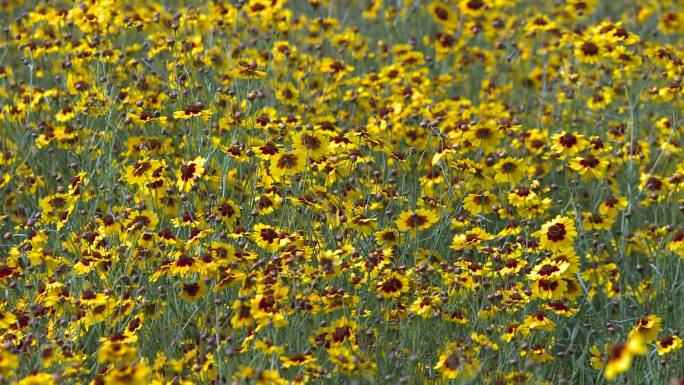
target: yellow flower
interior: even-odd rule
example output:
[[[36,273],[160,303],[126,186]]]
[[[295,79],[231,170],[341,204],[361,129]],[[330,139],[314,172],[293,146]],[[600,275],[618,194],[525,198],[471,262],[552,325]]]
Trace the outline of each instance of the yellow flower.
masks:
[[[438,215],[434,211],[420,208],[412,211],[405,211],[401,213],[396,221],[396,223],[398,230],[403,232],[410,231],[414,234],[419,230],[423,230],[429,228],[438,221]]]
[[[508,183],[515,184],[519,182],[526,172],[526,167],[521,159],[518,159],[510,157],[505,157],[500,159],[494,166],[494,179],[500,183]]]
[[[295,151],[291,152],[280,152],[270,157],[269,175],[277,182],[282,180],[286,176],[291,176],[303,171],[306,166],[305,152],[299,151]]]
[[[602,57],[607,53],[604,50],[603,44],[597,39],[591,38],[580,40],[574,42],[575,48],[574,50],[575,56],[580,62],[590,64],[595,64],[601,61]]]
[[[532,293],[535,298],[550,300],[554,300],[562,298],[565,293],[567,289],[567,283],[565,280],[557,278],[546,278],[542,279],[539,279],[534,282],[531,287]]]
[[[589,351],[591,352],[590,364],[594,369],[598,370],[602,370],[606,367],[607,356],[598,346],[592,345]],[[606,351],[609,349],[606,347]]]
[[[539,329],[545,331],[551,331],[555,330],[556,326],[555,322],[548,318],[544,312],[540,311],[527,317],[524,322],[524,326],[529,329]]]
[[[280,359],[282,363],[283,368],[297,367],[301,366],[306,367],[315,367],[316,363],[316,358],[309,354],[295,354],[287,356],[281,356]]]
[[[658,355],[662,356],[680,349],[682,346],[682,340],[679,336],[675,335],[667,335],[657,341],[657,351]]]
[[[583,228],[586,230],[610,230],[614,222],[614,218],[598,213],[582,212],[583,222]]]
[[[195,302],[202,298],[206,292],[206,286],[203,280],[201,279],[195,282],[183,283],[181,289],[180,296],[187,301],[191,302]]]
[[[4,312],[0,318],[0,329],[5,329],[9,328],[15,324],[17,320],[16,316],[10,312]]]
[[[570,161],[570,168],[575,171],[584,176],[588,176],[590,175],[599,178],[603,177],[606,169],[609,163],[606,159],[600,158],[590,153],[584,156],[577,157]]]
[[[72,212],[74,208],[75,200],[70,194],[60,193],[56,193],[40,200],[41,218],[46,223],[57,223],[57,228],[61,229]]]
[[[293,144],[295,152],[307,154],[310,159],[317,160],[321,159],[325,155],[327,154],[328,146],[329,141],[325,135],[320,132],[312,131],[304,131],[294,135]]]
[[[582,150],[586,145],[587,141],[584,137],[584,135],[576,133],[563,131],[554,135],[552,138],[552,150],[556,153],[566,156],[572,156],[576,154]]]
[[[400,297],[404,293],[408,292],[409,288],[409,281],[408,276],[399,272],[394,271],[387,275],[379,282],[377,286],[377,290],[379,294],[386,298],[396,297]]]
[[[440,354],[438,361],[434,368],[440,370],[443,378],[451,380],[455,379],[466,380],[475,375],[480,366],[480,362],[476,355],[478,351],[477,347],[473,347],[457,342],[451,342],[446,345],[444,349]]]
[[[177,186],[180,192],[188,192],[193,188],[199,178],[204,174],[205,170],[204,166],[205,166],[206,159],[198,156],[193,160],[184,162],[177,173]]]
[[[607,216],[611,218],[615,218],[620,210],[624,210],[628,205],[627,199],[623,197],[618,197],[614,195],[609,195],[603,203],[599,207],[599,213]]]
[[[14,383],[16,385],[55,385],[56,383],[53,375],[48,373],[38,372],[39,373],[34,373]]]
[[[150,372],[150,370],[144,362],[141,362],[134,365],[125,365],[112,368],[104,377],[104,385],[133,385],[145,383]]]
[[[484,230],[478,227],[477,227],[468,231],[464,234],[457,234],[453,237],[452,242],[450,247],[456,250],[465,249],[463,248],[470,249],[476,247],[483,241],[491,240],[495,237]]]
[[[386,227],[386,228],[382,230],[375,233],[375,238],[378,245],[383,246],[392,246],[397,244],[400,239],[400,235],[395,228],[390,227]]]
[[[223,223],[229,226],[234,224],[240,217],[240,209],[235,202],[229,199],[224,198],[219,201],[214,211],[217,217],[221,219]]]
[[[528,275],[528,279],[533,280],[556,278],[562,277],[566,272],[570,266],[568,262],[559,260],[555,260],[551,258],[547,258],[535,266],[532,270]]]
[[[102,344],[98,352],[98,362],[103,363],[107,362],[122,363],[128,363],[135,359],[137,350],[136,346],[138,340],[137,336],[133,335],[116,334],[109,337],[104,337],[100,339],[101,344]]]
[[[486,191],[481,193],[475,193],[467,195],[464,201],[463,208],[470,212],[472,215],[485,214],[489,213],[493,211],[493,206],[498,204],[498,201],[495,195],[494,195]]]
[[[429,13],[437,23],[441,24],[448,28],[453,29],[457,26],[457,20],[454,12],[450,6],[440,1],[433,1],[428,5],[427,9]]]
[[[150,184],[155,181],[160,179],[163,176],[166,165],[165,160],[157,160],[144,158],[125,168],[121,179],[132,185],[144,186]]]
[[[502,130],[497,125],[495,121],[490,120],[485,122],[476,124],[469,128],[465,138],[476,148],[480,148],[485,151],[489,151],[496,147],[503,135]]]
[[[19,367],[19,364],[17,355],[11,353],[1,349],[0,354],[0,377],[4,376],[7,377],[16,369]]]
[[[649,315],[649,316],[641,318],[637,320],[636,324],[630,332],[629,336],[638,336],[646,342],[654,341],[661,328],[661,318],[655,315]]]
[[[474,16],[478,16],[483,14],[486,11],[490,9],[498,3],[487,0],[459,0],[459,8],[463,14]]]
[[[208,120],[211,113],[211,109],[205,109],[203,103],[199,102],[188,105],[183,110],[179,111],[175,111],[173,115],[174,119],[180,119],[184,120],[189,119],[195,117],[199,117],[203,120]]]
[[[638,336],[628,338],[627,342],[618,344],[610,348],[605,367],[605,376],[607,380],[611,381],[616,378],[618,374],[626,372],[630,367],[634,355],[642,355],[646,353],[646,348],[642,339]]]
[[[558,216],[556,218],[543,224],[540,230],[534,233],[533,236],[538,237],[540,241],[540,248],[551,251],[561,251],[571,249],[574,247],[574,239],[577,234],[575,227],[574,222],[571,218]]]

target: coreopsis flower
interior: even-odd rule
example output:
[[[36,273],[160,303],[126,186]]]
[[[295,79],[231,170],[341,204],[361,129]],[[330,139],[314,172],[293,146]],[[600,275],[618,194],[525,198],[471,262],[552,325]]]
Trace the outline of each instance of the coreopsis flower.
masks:
[[[378,0],[370,0],[367,5],[364,9],[362,13],[362,17],[366,20],[373,21],[377,20],[377,14],[380,9],[382,5],[382,1]]]
[[[150,113],[146,111],[143,111],[138,114],[134,113],[129,113],[128,116],[133,122],[144,124],[156,121],[157,122],[162,125],[166,125],[167,117],[163,116],[159,113]]]
[[[586,147],[587,141],[584,137],[584,135],[574,132],[569,132],[563,131],[552,136],[552,149],[554,152],[564,156],[574,156],[584,148]]]
[[[125,168],[121,179],[130,184],[135,185],[144,186],[162,178],[165,167],[166,169],[166,164],[164,160],[160,160],[144,158],[135,162],[134,164]]]
[[[344,346],[334,346],[327,350],[329,360],[335,365],[335,370],[347,374],[355,374],[363,376],[369,376],[376,372],[377,365],[361,354],[361,352],[355,349]]]
[[[519,207],[524,207],[532,205],[542,199],[538,194],[536,187],[538,187],[538,181],[535,187],[534,183],[532,186],[520,185],[514,190],[508,194],[508,202],[514,206]]]
[[[680,230],[675,231],[672,239],[667,245],[668,250],[674,253],[684,259],[684,232]]]
[[[386,298],[399,297],[408,291],[410,287],[409,284],[409,277],[401,272],[393,271],[383,277],[377,285],[377,292],[381,295]]]
[[[463,208],[467,210],[474,215],[481,214],[485,214],[489,213],[493,211],[493,206],[498,204],[498,201],[495,195],[487,191],[479,193],[468,194],[464,200]]]
[[[650,316],[639,318],[636,323],[636,324],[630,332],[630,336],[634,336],[636,335],[641,338],[644,342],[648,342],[653,341],[661,330],[661,318],[655,315],[649,315]]]
[[[546,16],[542,14],[536,14],[534,17],[530,18],[525,26],[525,30],[527,33],[544,32],[553,30],[557,27],[555,23]]]
[[[134,335],[125,335],[120,333],[107,337],[100,338],[101,346],[98,352],[98,362],[103,363],[107,362],[120,363],[129,363],[135,358],[137,350],[136,345],[139,339]]]
[[[284,152],[280,152],[270,157],[269,175],[276,181],[280,181],[287,176],[292,176],[303,171],[306,166],[306,152],[300,151],[289,152],[285,151]]]
[[[19,367],[18,356],[9,352],[5,350],[0,350],[0,376],[8,377]]]
[[[321,270],[325,279],[330,279],[338,276],[341,272],[342,259],[339,251],[335,250],[326,250],[318,255],[318,263]]]
[[[346,318],[340,318],[333,322],[330,326],[319,329],[315,333],[310,339],[312,344],[320,346],[339,346],[348,342],[354,343],[356,339],[355,334],[358,328],[358,324],[354,321]]]
[[[556,300],[563,297],[567,290],[567,281],[555,277],[550,278],[542,278],[534,281],[531,287],[532,293],[535,298],[550,300]]]
[[[530,332],[528,328],[518,322],[513,322],[504,328],[501,335],[501,339],[509,344],[517,335],[523,336],[527,336]]]
[[[316,367],[316,358],[310,354],[298,354],[284,355],[280,356],[280,360],[284,368],[297,367]]]
[[[257,69],[257,63],[253,61],[249,62],[244,61],[240,61],[236,67],[230,72],[230,76],[240,79],[260,79],[264,77],[266,73]]]
[[[518,183],[525,174],[527,168],[521,159],[510,157],[505,157],[500,159],[494,166],[494,179],[500,183],[509,183],[514,184]]]
[[[338,80],[342,78],[342,77],[355,69],[354,67],[345,63],[341,60],[328,57],[325,57],[317,63],[317,70],[321,73],[328,75],[332,79]]]
[[[646,353],[646,348],[642,339],[638,336],[629,337],[626,342],[613,345],[606,354],[606,360],[604,369],[606,379],[610,381],[614,380],[618,375],[627,371],[631,366],[634,355],[642,355]]]
[[[522,356],[526,356],[530,358],[533,362],[537,363],[541,363],[553,361],[554,358],[547,351],[548,347],[540,344],[537,344],[527,349],[523,349],[520,354]]]
[[[662,356],[678,350],[682,348],[682,340],[678,335],[669,334],[657,340],[656,344],[657,346],[657,351],[658,355]]]
[[[584,229],[589,230],[610,230],[615,220],[615,219],[603,214],[598,213],[582,212],[583,221],[582,222]]]
[[[534,280],[554,278],[558,278],[563,276],[569,268],[570,264],[564,261],[555,260],[548,258],[536,265],[528,275],[529,280]]]
[[[489,0],[459,0],[458,4],[460,9],[463,14],[471,16],[480,16],[487,10],[491,9],[498,4]]]
[[[24,377],[20,380],[15,382],[15,385],[54,385],[57,383],[54,378],[53,374],[42,372],[36,372]]]
[[[364,235],[369,235],[373,233],[376,227],[377,218],[370,217],[362,213],[352,217],[349,221],[349,227],[355,230]]]
[[[447,28],[451,29],[455,29],[457,26],[457,19],[454,11],[451,6],[447,4],[440,1],[433,1],[428,5],[427,10],[436,22],[443,25]]]
[[[316,160],[320,160],[323,156],[327,154],[329,140],[321,131],[310,131],[303,131],[294,135],[293,144],[296,153],[303,153],[311,159]]]
[[[384,229],[379,231],[374,234],[376,241],[380,246],[393,246],[397,244],[400,239],[400,235],[397,228],[387,227]]]
[[[61,229],[64,225],[66,221],[73,211],[75,202],[74,198],[70,194],[60,193],[59,192],[41,199],[39,204],[41,209],[41,219],[47,223],[57,223],[57,228]]]
[[[463,234],[457,234],[453,237],[452,242],[450,247],[453,249],[458,250],[466,248],[467,249],[473,248],[478,246],[482,241],[486,241],[494,239],[494,236],[488,233],[484,230],[478,227],[477,227],[470,230]]]
[[[672,185],[668,180],[660,176],[650,173],[641,173],[639,188],[646,196],[642,202],[643,205],[647,206],[653,203],[662,201],[672,192]]]
[[[396,221],[397,230],[404,232],[409,231],[414,234],[419,230],[428,229],[438,221],[438,216],[435,211],[420,208],[410,211],[405,211],[401,213]]]
[[[599,207],[599,213],[607,216],[611,218],[616,218],[619,211],[627,208],[628,204],[627,199],[623,197],[619,197],[614,195],[608,195],[603,203]]]
[[[272,226],[264,224],[257,224],[254,228],[251,236],[258,246],[266,250],[274,252],[278,250],[287,243],[286,233]]]
[[[539,329],[545,331],[553,331],[556,327],[556,323],[547,316],[543,311],[540,311],[527,317],[526,318],[523,324],[525,327],[531,330],[534,329]]]
[[[475,375],[480,367],[480,361],[477,355],[478,349],[458,342],[452,342],[447,344],[440,354],[437,363],[433,368],[440,370],[443,378],[450,380],[457,379],[462,380],[466,380]]]
[[[236,203],[229,199],[221,199],[214,210],[214,212],[218,218],[220,218],[223,223],[229,226],[234,224],[240,217],[240,210]]]
[[[193,160],[184,162],[178,171],[176,177],[178,190],[182,192],[188,192],[194,187],[197,182],[205,173],[205,165],[206,159],[199,156]]]
[[[150,369],[144,361],[133,364],[117,366],[110,369],[104,377],[104,385],[131,385],[145,383],[150,373]]]
[[[605,54],[603,43],[597,39],[593,38],[588,38],[574,42],[575,47],[574,52],[575,56],[580,62],[590,64],[595,64],[601,61],[601,60]]]
[[[534,233],[533,236],[539,238],[540,246],[541,248],[552,251],[559,251],[572,249],[574,246],[574,239],[577,234],[573,218],[563,217],[559,215],[554,219],[543,224],[540,230]]]
[[[415,314],[424,318],[428,318],[431,317],[441,302],[441,299],[437,295],[431,296],[428,295],[417,298],[412,304],[409,309],[412,314]]]
[[[589,154],[579,157],[577,157],[570,161],[570,168],[572,169],[581,175],[586,176],[590,175],[599,178],[603,177],[609,162],[606,160],[589,153]]]
[[[173,115],[174,119],[179,119],[183,120],[188,119],[195,117],[199,117],[203,120],[208,120],[211,114],[211,109],[205,109],[204,103],[198,102],[186,106],[183,110],[175,111]]]
[[[233,316],[230,321],[233,328],[238,329],[245,327],[249,327],[253,325],[255,321],[252,315],[252,308],[249,302],[245,300],[237,299],[231,306],[234,312]]]
[[[159,222],[159,218],[157,216],[153,211],[149,210],[132,210],[128,215],[125,221],[124,227],[127,231],[131,232],[135,232],[143,230],[154,230]]]
[[[203,280],[199,280],[194,282],[184,283],[182,284],[180,293],[180,297],[186,300],[186,301],[195,302],[202,298],[206,292],[206,286]]]
[[[476,148],[480,148],[484,151],[489,151],[496,147],[503,135],[501,129],[497,126],[496,122],[489,120],[491,121],[482,122],[474,125],[467,130],[465,138]]]
[[[567,306],[561,299],[547,303],[544,307],[548,310],[556,314],[561,316],[570,317],[578,313],[580,309]]]

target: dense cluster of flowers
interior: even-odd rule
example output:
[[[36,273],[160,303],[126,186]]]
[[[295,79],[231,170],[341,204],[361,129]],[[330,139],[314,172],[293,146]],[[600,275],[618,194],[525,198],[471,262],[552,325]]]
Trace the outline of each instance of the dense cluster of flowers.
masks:
[[[626,2],[466,0],[391,1],[375,0],[219,0],[189,3],[103,0],[32,2],[0,1],[0,215],[0,384],[288,384],[377,383],[590,384],[622,378],[623,383],[684,383],[682,339],[684,325],[684,149],[684,9],[680,0]]]

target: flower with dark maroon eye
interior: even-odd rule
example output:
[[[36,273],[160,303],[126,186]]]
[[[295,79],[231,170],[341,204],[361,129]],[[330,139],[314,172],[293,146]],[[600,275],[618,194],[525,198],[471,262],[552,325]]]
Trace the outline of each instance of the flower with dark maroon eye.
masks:
[[[575,229],[574,220],[570,218],[558,216],[551,221],[545,223],[540,230],[533,234],[540,239],[540,246],[544,249],[552,251],[557,251],[573,249],[574,239],[577,233]]]

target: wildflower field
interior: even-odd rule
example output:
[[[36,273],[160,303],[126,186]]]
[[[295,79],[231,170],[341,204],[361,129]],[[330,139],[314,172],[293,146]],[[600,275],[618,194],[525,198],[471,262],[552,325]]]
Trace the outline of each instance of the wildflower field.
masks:
[[[545,384],[684,384],[684,9],[684,1],[534,0],[220,0],[208,1],[56,0],[34,1],[3,0],[0,11],[0,383],[25,385],[228,384]]]

